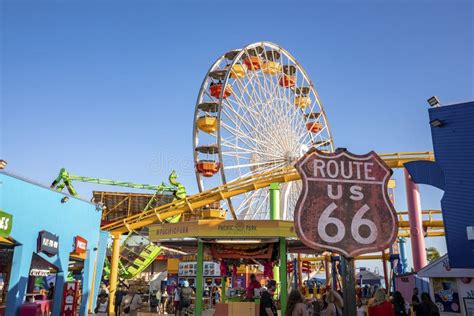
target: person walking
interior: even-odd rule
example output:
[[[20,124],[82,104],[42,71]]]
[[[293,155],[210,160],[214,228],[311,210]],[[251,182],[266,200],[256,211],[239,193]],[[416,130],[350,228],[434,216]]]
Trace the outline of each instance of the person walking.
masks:
[[[369,316],[394,316],[394,310],[391,303],[387,300],[386,295],[384,290],[380,288],[378,288],[375,293],[373,302],[371,306],[369,306],[368,311]]]
[[[161,309],[163,313],[164,314],[165,314],[167,310],[168,298],[169,296],[167,291],[167,287],[163,285],[161,288]]]
[[[138,312],[142,304],[142,300],[141,297],[136,291],[134,287],[130,287],[128,294],[124,296],[122,303],[122,311],[127,315],[134,316],[138,316]]]
[[[393,294],[393,298],[392,303],[395,315],[396,316],[408,316],[408,312],[406,304],[402,295],[399,291],[395,291]]]
[[[213,293],[214,301],[214,305],[215,305],[221,302],[221,290],[220,288],[216,286],[214,289],[214,295]]]
[[[177,285],[177,286],[173,291],[173,295],[174,299],[173,302],[175,314],[175,316],[179,315],[178,314],[178,308],[180,300],[181,287],[181,283]]]
[[[304,303],[303,297],[299,290],[295,289],[293,289],[290,293],[288,297],[287,305],[286,309],[285,316],[308,316],[308,314],[306,306]]]
[[[260,289],[261,287],[260,282],[257,281],[255,274],[251,274],[249,284],[246,289],[246,297],[248,300],[252,300],[254,298],[255,294],[255,289]]]
[[[158,314],[161,313],[161,308],[162,294],[161,289],[159,289],[154,293],[155,297],[156,311]]]
[[[361,298],[357,298],[356,301],[356,312],[357,316],[365,316],[367,315],[366,311],[366,307],[362,304],[362,302]]]
[[[419,292],[417,287],[415,287],[414,289],[413,287],[413,292],[411,300],[412,310],[413,308],[413,313],[416,313],[418,306],[420,303]]]
[[[49,288],[47,294],[47,299],[49,300],[53,300],[54,298],[54,294],[55,288],[54,283],[50,282],[49,284]]]
[[[342,316],[342,312],[343,302],[342,297],[335,291],[331,289],[328,289],[323,299],[323,308],[321,312],[321,316]]]
[[[184,315],[183,310],[188,308],[191,304],[191,298],[194,292],[194,291],[190,286],[189,288],[189,283],[188,281],[184,281],[180,293],[178,308],[178,316],[180,316]]]
[[[108,300],[108,296],[103,294],[99,294],[95,309],[94,311],[96,315],[103,316],[107,316]]]
[[[259,316],[277,316],[277,310],[273,297],[276,291],[276,281],[272,280],[268,280],[266,288],[268,288],[262,292],[261,295],[260,299]]]
[[[115,294],[115,302],[114,300],[115,314],[116,316],[120,316],[121,312],[121,306],[123,298],[125,293],[123,290],[122,286],[119,286]]]
[[[431,298],[429,294],[425,292],[424,291],[421,295],[421,302],[418,306],[416,312],[416,316],[440,316],[439,310],[435,303],[431,300]]]

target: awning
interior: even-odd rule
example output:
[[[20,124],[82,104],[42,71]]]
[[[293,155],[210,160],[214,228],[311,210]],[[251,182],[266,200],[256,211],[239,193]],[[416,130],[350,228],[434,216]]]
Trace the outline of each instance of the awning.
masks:
[[[39,255],[35,253],[33,253],[29,274],[32,276],[44,276],[56,273],[60,269]]]
[[[417,272],[417,275],[421,277],[436,278],[448,278],[467,277],[474,278],[474,269],[470,269],[452,268],[449,263],[448,253],[440,258],[432,262],[428,265]]]
[[[10,246],[15,246],[15,243],[13,239],[9,237],[8,238],[4,237],[0,237],[0,244]]]

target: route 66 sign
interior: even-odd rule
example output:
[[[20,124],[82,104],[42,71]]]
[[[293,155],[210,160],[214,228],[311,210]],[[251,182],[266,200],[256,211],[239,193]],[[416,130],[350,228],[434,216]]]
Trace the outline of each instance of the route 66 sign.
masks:
[[[343,149],[332,153],[323,152],[316,150],[308,153],[299,160],[295,166],[302,178],[303,189],[296,205],[294,218],[296,231],[301,241],[308,247],[319,250],[331,250],[349,257],[386,249],[390,247],[396,239],[398,231],[398,222],[395,210],[387,192],[387,187],[392,171],[377,154],[373,151],[365,155],[355,155]]]

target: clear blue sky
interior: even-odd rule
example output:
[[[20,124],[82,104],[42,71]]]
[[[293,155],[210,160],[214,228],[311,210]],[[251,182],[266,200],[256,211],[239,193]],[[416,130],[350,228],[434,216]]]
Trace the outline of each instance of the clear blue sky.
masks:
[[[432,150],[426,99],[435,94],[446,104],[473,99],[473,6],[471,1],[298,1],[246,2],[230,1],[21,1],[1,0],[1,100],[0,157],[8,161],[8,170],[46,184],[50,183],[62,166],[73,174],[149,183],[160,183],[175,168],[191,194],[197,191],[192,162],[192,124],[195,102],[202,79],[212,62],[226,51],[255,41],[268,40],[282,45],[298,59],[313,80],[326,108],[336,145],[358,153],[374,150],[384,152]],[[423,208],[439,208],[440,191],[423,188]],[[92,190],[109,188],[77,184],[80,194],[88,198]],[[397,208],[405,209],[403,184],[399,181]]]

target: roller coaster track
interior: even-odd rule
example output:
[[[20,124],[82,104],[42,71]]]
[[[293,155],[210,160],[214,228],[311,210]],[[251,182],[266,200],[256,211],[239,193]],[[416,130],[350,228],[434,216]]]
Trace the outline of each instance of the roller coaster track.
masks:
[[[236,196],[245,193],[262,188],[267,187],[272,183],[283,183],[300,179],[298,172],[292,167],[285,167],[287,168],[277,169],[264,173],[238,179],[221,186],[184,198],[169,203],[146,211],[136,215],[102,226],[101,229],[106,230],[115,235],[118,235],[157,223],[163,223],[167,218],[187,212],[195,213],[197,209],[215,202]],[[417,160],[434,160],[434,156],[432,152],[405,152],[401,153],[378,154],[390,168],[402,168],[405,162]]]

